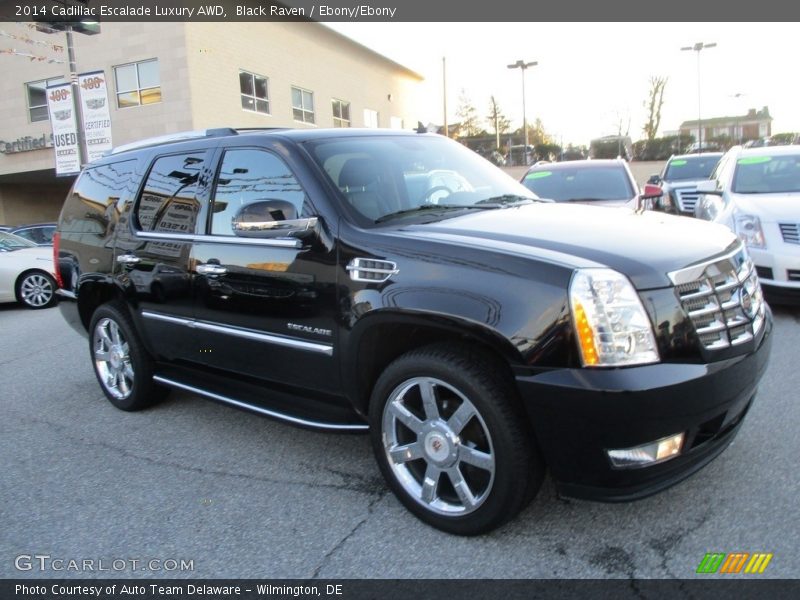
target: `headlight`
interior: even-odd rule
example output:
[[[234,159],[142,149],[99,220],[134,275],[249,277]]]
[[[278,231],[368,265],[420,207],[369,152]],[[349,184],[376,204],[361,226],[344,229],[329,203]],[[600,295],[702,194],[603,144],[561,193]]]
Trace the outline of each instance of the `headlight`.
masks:
[[[660,361],[651,324],[638,295],[630,281],[623,275],[610,269],[589,269],[576,270],[570,284],[570,300],[574,325],[578,339],[583,366],[620,366],[652,363]]]
[[[758,217],[754,215],[742,214],[737,214],[734,218],[735,231],[738,235],[748,247],[759,248],[764,248],[766,247],[762,228]]]

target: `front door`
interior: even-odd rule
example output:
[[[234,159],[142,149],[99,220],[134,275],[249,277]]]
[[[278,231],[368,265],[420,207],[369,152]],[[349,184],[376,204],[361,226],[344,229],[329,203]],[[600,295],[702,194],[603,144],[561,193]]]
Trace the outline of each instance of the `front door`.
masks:
[[[196,241],[193,252],[196,329],[202,352],[208,365],[258,379],[328,392],[339,389],[338,372],[334,361],[336,305],[336,262],[333,248],[326,247],[318,240],[270,239],[238,236],[232,222],[247,207],[274,205],[285,207],[279,215],[266,215],[268,220],[291,219],[313,216],[314,210],[304,190],[284,160],[276,154],[261,148],[228,148],[223,153],[212,193],[206,234]]]

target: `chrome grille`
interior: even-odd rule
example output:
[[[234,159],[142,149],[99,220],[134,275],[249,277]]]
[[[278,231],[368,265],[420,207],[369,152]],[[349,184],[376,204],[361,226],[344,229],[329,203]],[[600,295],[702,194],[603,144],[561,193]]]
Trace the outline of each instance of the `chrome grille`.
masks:
[[[694,214],[695,207],[699,198],[699,193],[694,189],[676,189],[675,194],[679,210],[683,213]]]
[[[779,225],[783,239],[787,243],[800,244],[800,224],[796,223],[780,223]]]
[[[675,285],[676,292],[684,309],[690,318],[701,343],[707,350],[720,350],[745,343],[753,339],[765,323],[765,304],[755,268],[745,249],[740,246],[737,250],[722,257],[670,273],[670,277]]]

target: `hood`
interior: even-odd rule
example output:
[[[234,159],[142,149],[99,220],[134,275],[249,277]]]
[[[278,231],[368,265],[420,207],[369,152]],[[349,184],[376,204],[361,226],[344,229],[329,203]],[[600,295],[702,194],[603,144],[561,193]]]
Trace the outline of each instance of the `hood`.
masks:
[[[665,183],[670,189],[674,189],[695,188],[700,182],[709,180],[706,178],[699,178],[697,179],[675,180],[669,181],[665,181]]]
[[[800,192],[780,193],[770,194],[766,193],[752,194],[731,194],[736,212],[755,215],[764,223],[785,222],[795,223],[800,222]]]
[[[475,212],[433,223],[412,225],[403,228],[405,234],[452,243],[482,246],[496,251],[500,248],[546,260],[556,260],[553,253],[557,253],[558,260],[578,266],[605,266],[626,274],[639,290],[671,286],[668,273],[722,253],[738,240],[728,228],[703,221],[648,211],[640,214],[625,208],[602,208],[583,205],[537,204]]]

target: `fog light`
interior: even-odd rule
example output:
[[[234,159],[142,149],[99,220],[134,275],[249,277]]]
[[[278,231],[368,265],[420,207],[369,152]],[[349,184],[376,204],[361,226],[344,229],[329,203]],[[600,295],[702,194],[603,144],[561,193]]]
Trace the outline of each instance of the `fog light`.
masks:
[[[616,468],[631,468],[648,466],[674,458],[680,454],[684,438],[684,433],[680,433],[640,446],[626,449],[612,450],[607,451],[611,464]]]

